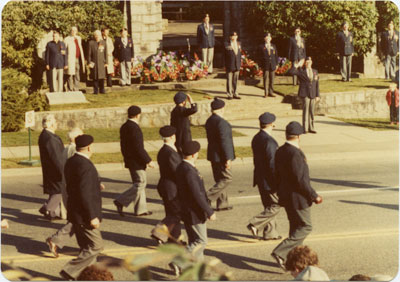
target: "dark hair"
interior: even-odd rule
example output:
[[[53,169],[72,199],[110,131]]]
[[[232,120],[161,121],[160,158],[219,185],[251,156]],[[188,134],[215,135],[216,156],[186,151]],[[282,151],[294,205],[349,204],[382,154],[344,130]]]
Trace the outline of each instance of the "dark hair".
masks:
[[[300,245],[291,250],[288,254],[287,257],[285,264],[286,269],[290,271],[294,271],[296,270],[301,272],[302,271],[308,266],[318,266],[318,257],[316,253],[312,249],[307,246]]]
[[[99,268],[94,265],[93,265],[86,267],[80,274],[77,279],[79,281],[114,281],[114,278],[111,272],[107,271],[109,270]]]
[[[122,33],[123,31],[127,31],[127,28],[123,28],[119,31]]]
[[[57,30],[53,30],[53,34],[59,34],[61,33]]]
[[[100,30],[103,32],[106,30],[110,30],[109,29],[108,27],[104,27]]]
[[[205,15],[204,13],[203,19],[207,17],[210,17],[208,13],[206,13]]]
[[[231,31],[229,35],[230,36],[234,36],[236,32],[236,35],[238,35],[236,31]]]
[[[369,276],[361,274],[355,274],[357,275],[353,275],[349,280],[350,281],[369,281],[372,279]]]

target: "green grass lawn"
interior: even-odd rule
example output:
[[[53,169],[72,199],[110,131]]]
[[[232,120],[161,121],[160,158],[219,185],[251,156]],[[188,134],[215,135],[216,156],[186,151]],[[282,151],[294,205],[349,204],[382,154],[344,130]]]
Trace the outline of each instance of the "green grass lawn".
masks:
[[[358,126],[365,127],[370,129],[379,131],[380,130],[399,130],[399,126],[397,125],[390,125],[390,119],[386,118],[372,118],[352,119],[346,119],[344,118],[332,117],[338,120]]]
[[[123,158],[121,153],[94,153],[91,159],[95,164],[114,163],[123,163]],[[2,159],[1,162],[2,169],[17,168],[26,168],[27,166],[17,164],[20,161],[28,159],[26,158],[13,158],[11,159]],[[251,147],[235,147],[236,158],[252,157],[252,151]],[[206,159],[206,149],[201,149],[199,155],[199,159]],[[157,151],[149,152],[150,157],[156,162]],[[32,159],[39,159],[39,157],[35,157]],[[40,165],[38,163],[35,167]]]

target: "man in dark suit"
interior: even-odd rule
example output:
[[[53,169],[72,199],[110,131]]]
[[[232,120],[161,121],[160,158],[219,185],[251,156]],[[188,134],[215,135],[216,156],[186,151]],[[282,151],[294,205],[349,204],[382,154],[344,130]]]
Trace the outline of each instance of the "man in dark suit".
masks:
[[[273,250],[271,254],[281,268],[285,269],[284,264],[288,253],[295,247],[302,244],[306,237],[312,230],[312,226],[310,210],[312,203],[320,204],[322,201],[322,197],[318,195],[311,186],[310,181],[309,170],[304,153],[300,149],[299,145],[300,135],[304,132],[302,127],[298,122],[292,121],[286,127],[286,143],[277,150],[275,157],[275,171],[277,190],[280,205],[284,207],[288,218],[290,227],[289,232],[289,237],[283,241]]]
[[[114,45],[115,47],[115,57],[117,57],[120,63],[121,78],[120,85],[125,87],[125,85],[130,86],[131,84],[131,68],[134,57],[134,45],[132,39],[128,35],[128,30],[124,27],[121,31],[121,37],[117,38]]]
[[[384,32],[381,37],[381,46],[382,52],[385,57],[385,78],[391,80],[395,78],[396,62],[396,57],[398,52],[399,36],[398,32],[394,30],[394,25],[392,20],[388,25],[388,30]]]
[[[199,47],[202,51],[202,59],[204,63],[208,66],[208,72],[211,73],[213,72],[213,62],[214,50],[215,42],[214,27],[211,23],[210,25],[210,19],[209,14],[205,14],[202,24],[198,25],[197,30],[197,43]]]
[[[342,78],[342,81],[351,81],[351,76],[352,56],[354,51],[353,40],[353,34],[349,30],[349,25],[346,21],[342,25],[343,31],[338,32],[336,40],[337,47],[337,51],[340,56],[340,70]]]
[[[247,227],[256,239],[258,239],[258,231],[263,230],[263,240],[274,240],[282,238],[277,231],[276,217],[280,210],[278,199],[276,192],[275,175],[275,154],[278,147],[278,144],[272,136],[272,131],[275,126],[274,122],[276,118],[274,114],[273,114],[267,112],[259,116],[260,126],[260,131],[252,138],[252,146],[254,166],[253,186],[257,185],[261,198],[262,203],[264,207],[264,211],[252,218]]]
[[[100,94],[105,94],[104,81],[106,79],[107,57],[107,46],[106,42],[102,38],[100,30],[96,30],[94,33],[94,40],[90,40],[89,44],[88,61],[90,69],[90,74],[92,81],[93,79],[94,94],[98,94],[100,89]]]
[[[304,38],[301,37],[301,31],[300,27],[296,27],[294,34],[295,33],[293,37],[290,37],[289,42],[289,46],[288,57],[291,62],[292,62],[292,66],[295,64],[302,66],[306,57],[306,47]],[[294,74],[293,79],[293,85],[297,85],[297,78]]]
[[[260,67],[262,68],[263,72],[264,97],[265,99],[267,95],[271,97],[276,97],[273,93],[273,85],[274,81],[275,73],[278,67],[278,53],[275,44],[271,44],[271,33],[267,32],[264,36],[265,43],[259,46],[259,59]]]
[[[300,83],[298,92],[298,96],[302,99],[303,105],[303,109],[302,122],[304,130],[304,133],[306,133],[306,119],[308,119],[308,132],[316,134],[316,131],[314,127],[314,115],[315,103],[320,100],[319,89],[319,82],[318,71],[312,68],[312,61],[311,57],[307,57],[305,64],[305,68],[300,69],[297,63],[288,73],[297,76]]]
[[[57,127],[57,122],[54,115],[50,114],[43,117],[42,124],[43,128],[38,141],[40,156],[43,178],[43,188],[44,194],[48,194],[49,198],[40,209],[39,212],[45,216],[46,218],[50,220],[62,217],[61,210],[63,198],[66,199],[65,194],[64,166],[66,161],[66,156],[64,153],[64,145],[60,137],[55,134]]]
[[[175,135],[176,129],[172,126],[164,126],[159,131],[164,143],[157,156],[157,161],[159,165],[160,177],[157,187],[158,192],[163,201],[166,215],[164,219],[152,230],[152,237],[156,239],[160,243],[166,243],[167,241],[174,242],[178,242],[181,232],[181,226],[180,222],[181,218],[181,205],[177,195],[176,178],[176,167],[183,161],[174,144],[175,140]],[[164,232],[160,232],[159,228],[161,228],[164,226],[168,229],[170,236],[169,236]]]
[[[80,251],[78,257],[72,260],[65,265],[60,273],[61,276],[67,280],[76,280],[83,269],[96,262],[97,256],[103,249],[103,242],[100,230],[100,223],[102,219],[102,205],[100,188],[100,183],[98,173],[94,165],[90,160],[92,153],[92,149],[93,137],[89,135],[81,135],[76,138],[76,147],[77,151],[74,156],[67,160],[65,167],[66,188],[68,196],[67,209],[68,219],[73,225]]]
[[[227,81],[227,95],[229,100],[233,98],[237,99],[241,99],[237,91],[237,85],[239,77],[241,65],[241,44],[237,40],[238,36],[235,31],[230,33],[230,41],[225,44],[225,62]]]
[[[118,213],[122,216],[124,216],[123,211],[123,206],[127,207],[132,201],[134,205],[134,215],[141,216],[151,215],[153,213],[147,209],[146,196],[145,190],[147,183],[146,173],[145,169],[149,167],[154,168],[153,162],[144,147],[143,135],[139,126],[139,122],[141,114],[141,109],[137,106],[131,106],[128,110],[128,120],[120,127],[120,139],[121,151],[124,159],[125,167],[129,169],[133,184],[132,187],[121,194],[114,200],[114,203],[117,208]]]
[[[212,208],[208,204],[206,194],[202,177],[194,165],[198,157],[198,152],[200,149],[200,144],[196,141],[190,141],[183,144],[183,149],[184,159],[178,166],[176,170],[176,175],[178,195],[182,208],[182,217],[188,237],[188,242],[187,249],[200,261],[204,259],[204,252],[207,242],[207,230],[206,223],[207,219],[212,220],[216,220],[216,215]]]
[[[205,125],[206,129],[208,143],[207,154],[207,159],[211,162],[214,179],[216,183],[207,192],[207,196],[210,201],[216,201],[216,211],[232,209],[228,201],[227,188],[232,181],[231,162],[235,159],[235,155],[233,142],[231,125],[223,118],[225,102],[222,100],[215,98],[211,104],[212,114],[207,120]]]
[[[195,114],[197,111],[197,104],[193,100],[190,95],[179,91],[174,97],[174,101],[176,105],[174,109],[172,110],[171,115],[170,125],[176,128],[176,141],[175,145],[179,153],[182,154],[181,151],[182,145],[186,142],[192,140],[190,127],[190,123],[189,116]],[[190,105],[190,109],[186,107],[186,101],[188,101]]]
[[[63,73],[64,69],[68,69],[67,52],[66,47],[64,43],[60,41],[60,36],[58,31],[53,31],[53,40],[46,44],[45,58],[46,66],[46,70],[51,72],[51,83],[49,83],[50,88],[50,92],[63,92],[63,87],[64,83],[63,78]]]

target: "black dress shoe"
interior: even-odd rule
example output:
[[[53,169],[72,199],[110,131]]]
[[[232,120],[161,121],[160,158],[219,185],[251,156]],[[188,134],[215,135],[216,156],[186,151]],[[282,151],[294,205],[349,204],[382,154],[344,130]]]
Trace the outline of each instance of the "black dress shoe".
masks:
[[[271,93],[272,94],[268,94],[268,97],[276,97],[276,95]]]
[[[146,216],[154,214],[150,211],[144,213],[138,214],[135,213],[134,216]]]
[[[216,208],[215,211],[223,211],[232,210],[233,208],[233,206],[226,206],[228,207],[220,208]]]
[[[279,237],[267,238],[264,237],[263,240],[267,241],[272,240],[278,240],[282,239],[282,236],[277,236]]]
[[[58,248],[56,244],[53,243],[50,237],[46,239],[46,243],[48,246],[49,247],[49,251],[52,253],[55,258],[58,258],[59,256],[58,252]]]
[[[229,97],[226,99],[231,100],[233,99],[232,96],[227,96]]]
[[[124,217],[125,216],[123,212],[123,205],[118,202],[119,201],[114,200],[113,202],[117,209],[117,211],[121,217]]]
[[[310,133],[316,134],[317,132],[314,130],[309,130],[309,134]]]
[[[239,96],[235,96],[232,98],[237,99],[241,99],[241,97]]]
[[[158,245],[161,245],[165,243],[160,239],[153,235],[151,235],[151,239],[152,238],[156,240]]]
[[[283,258],[282,258],[279,256],[273,253],[271,253],[271,255],[276,261],[279,267],[285,271],[286,271],[286,269]]]
[[[250,231],[252,234],[254,238],[255,239],[259,239],[258,234],[258,230],[255,226],[250,223],[250,224],[247,225],[247,229],[250,230]]]

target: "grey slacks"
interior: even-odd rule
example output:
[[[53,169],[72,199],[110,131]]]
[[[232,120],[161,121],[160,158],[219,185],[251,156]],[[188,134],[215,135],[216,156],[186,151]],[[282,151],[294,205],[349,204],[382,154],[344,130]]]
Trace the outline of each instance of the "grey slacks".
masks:
[[[263,76],[264,94],[266,96],[269,94],[273,94],[274,91],[273,86],[275,75],[275,71],[268,70],[264,70]]]
[[[64,69],[59,69],[53,68],[52,70],[51,68],[52,79],[52,83],[50,88],[50,92],[63,92],[63,88],[64,80],[63,82]]]
[[[123,61],[121,62],[120,62],[121,80],[121,84],[122,86],[129,85],[127,86],[131,85],[131,61]]]
[[[185,227],[188,237],[188,241],[187,250],[199,261],[203,261],[204,259],[204,251],[208,241],[207,234],[207,228],[206,223],[202,223],[193,225],[185,222]]]
[[[207,198],[211,201],[216,200],[216,205],[217,209],[221,209],[229,207],[228,197],[226,189],[232,181],[232,170],[225,167],[225,163],[217,162],[211,162],[213,174],[214,179],[216,183],[207,191]]]
[[[80,65],[79,58],[76,58],[75,63],[75,74],[73,75],[68,75],[67,85],[69,91],[79,91],[80,83]]]
[[[344,56],[341,55],[340,58],[340,70],[343,82],[344,81],[349,81],[351,77],[352,58],[352,55]]]
[[[68,222],[68,223],[58,230],[57,231],[56,233],[51,236],[51,240],[58,248],[62,249],[69,240],[73,237],[75,233],[73,228],[73,224],[70,222]]]
[[[115,200],[126,207],[131,203],[135,204],[134,205],[134,214],[142,214],[148,212],[147,206],[145,189],[147,184],[147,179],[145,170],[136,170],[129,168],[132,180],[133,185],[127,190],[121,194]]]
[[[52,218],[55,217],[62,217],[61,212],[62,195],[61,193],[59,194],[55,194],[49,195],[49,197],[43,205],[40,210],[41,210],[48,213]]]
[[[304,131],[305,133],[307,129],[306,124],[307,121],[308,128],[309,132],[311,130],[315,130],[314,125],[314,117],[315,103],[315,99],[312,99],[307,97],[303,97],[302,100],[303,104],[302,119],[302,123]]]
[[[211,73],[213,72],[213,62],[214,52],[214,48],[202,48],[202,59],[204,63],[208,66],[208,72]]]
[[[226,72],[227,80],[227,93],[228,97],[233,97],[233,96],[237,97],[239,96],[237,90],[237,85],[239,77],[239,71],[234,71],[236,72]]]
[[[385,62],[385,78],[388,79],[393,79],[395,78],[396,62],[396,56],[386,55]]]

